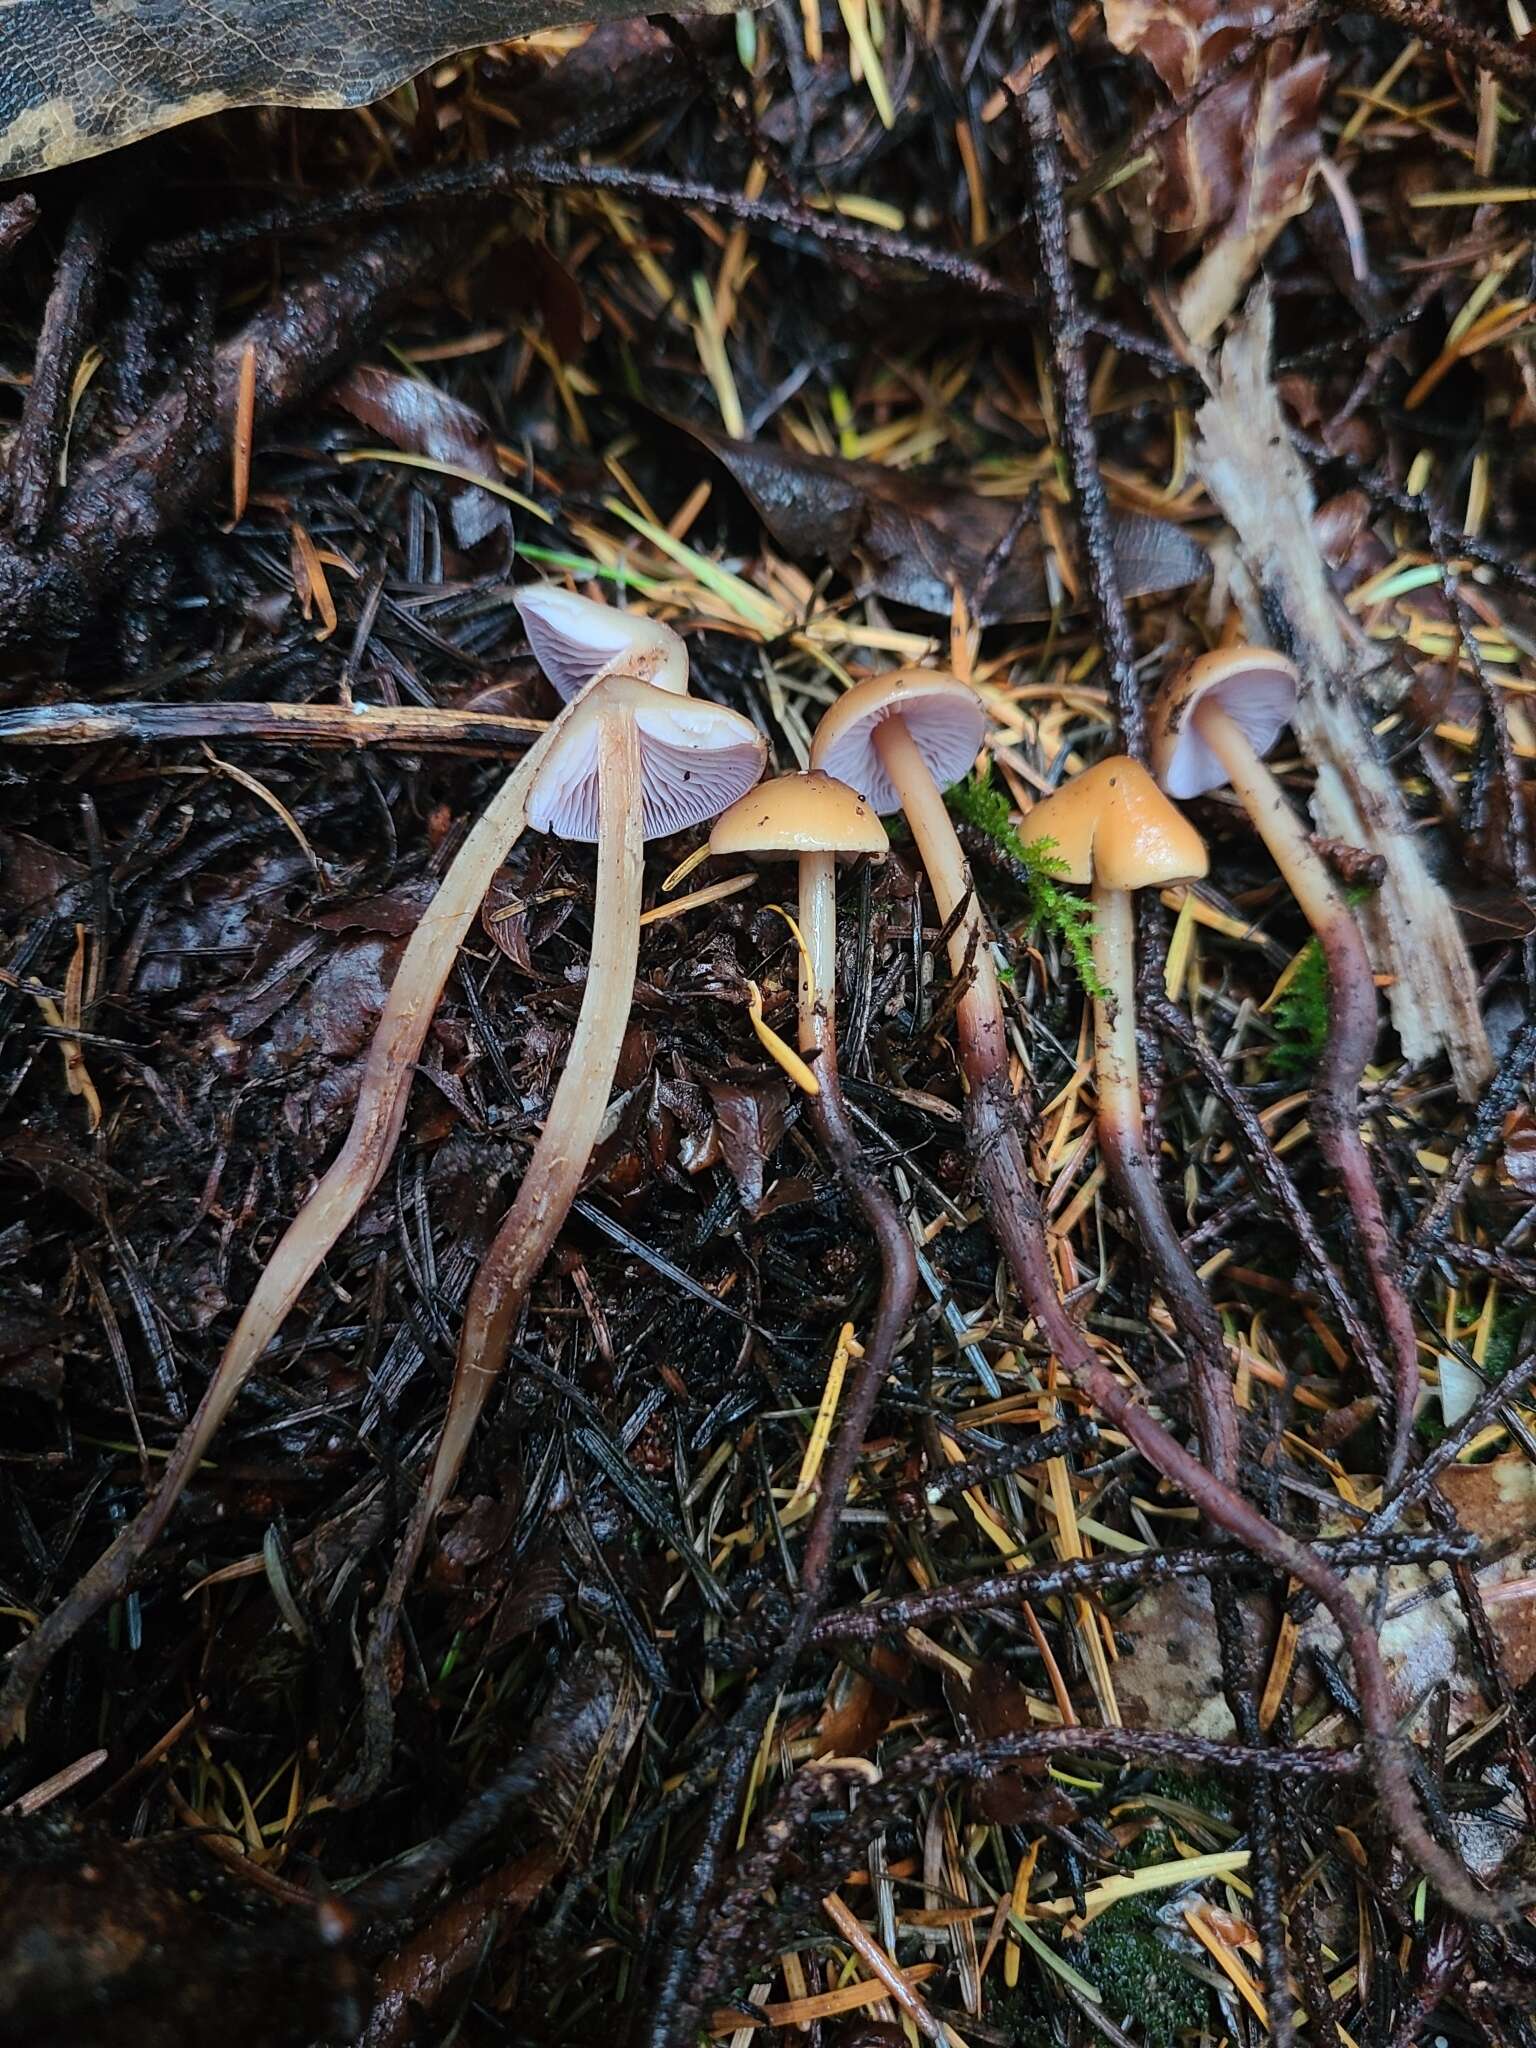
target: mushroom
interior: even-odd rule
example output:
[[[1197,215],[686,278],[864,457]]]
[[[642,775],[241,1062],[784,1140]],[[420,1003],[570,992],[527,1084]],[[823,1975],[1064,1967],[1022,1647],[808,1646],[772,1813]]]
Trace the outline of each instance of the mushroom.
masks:
[[[1145,1139],[1136,1036],[1133,891],[1205,875],[1207,851],[1199,835],[1136,760],[1124,755],[1104,759],[1037,804],[1024,819],[1019,832],[1026,844],[1048,844],[1061,864],[1060,880],[1093,889],[1094,1037],[1100,1151],[1154,1264],[1178,1324],[1190,1341],[1199,1433],[1207,1465],[1228,1487],[1237,1483],[1239,1436],[1225,1342],[1219,1319],[1188,1257],[1164,1199]]]
[[[640,615],[627,613],[552,584],[532,584],[515,593],[514,600],[536,660],[562,698],[569,700],[604,675],[621,673],[677,694],[687,692],[689,667],[686,645],[670,627]]]
[[[1239,645],[1206,653],[1168,681],[1153,705],[1150,738],[1152,768],[1166,793],[1185,800],[1230,785],[1265,844],[1321,946],[1329,983],[1329,1031],[1310,1088],[1310,1115],[1320,1152],[1341,1183],[1392,1352],[1393,1429],[1385,1485],[1394,1492],[1407,1463],[1420,1378],[1417,1340],[1410,1306],[1394,1274],[1391,1240],[1371,1164],[1359,1129],[1358,1090],[1378,1033],[1378,1003],[1371,965],[1360,929],[1344,897],[1264,759],[1290,722],[1300,687],[1295,665],[1275,650]]]
[[[803,1556],[795,1649],[813,1621],[844,1494],[916,1291],[917,1269],[910,1234],[890,1193],[870,1170],[853,1128],[840,1084],[835,1023],[837,858],[864,855],[884,859],[888,836],[871,807],[846,784],[817,769],[760,783],[717,818],[710,837],[710,854],[765,859],[798,856],[798,909],[801,940],[798,1011],[799,1043],[818,1085],[807,1107],[823,1146],[854,1195],[879,1246],[882,1269],[880,1297],[855,1392],[841,1419],[838,1440],[827,1466]]]
[[[812,765],[863,793],[878,813],[904,812],[930,882],[943,926],[949,931],[948,952],[953,974],[969,981],[957,1010],[957,1030],[968,1079],[1007,1072],[1007,1056],[1002,1004],[989,932],[974,894],[969,869],[941,793],[970,769],[980,748],[987,724],[984,705],[971,689],[954,677],[939,671],[905,669],[875,677],[854,687],[824,715],[813,738]]]
[[[516,1317],[571,1208],[605,1115],[633,997],[643,893],[643,840],[677,832],[714,816],[753,785],[762,773],[766,744],[749,720],[725,708],[608,670],[591,683],[568,716],[528,792],[529,825],[575,841],[597,842],[597,872],[589,971],[566,1063],[521,1186],[477,1272],[468,1297],[447,1411],[427,1480],[415,1503],[374,1622],[366,1659],[367,1712],[363,1760],[345,1792],[352,1801],[367,1795],[387,1764],[390,1733],[389,1662],[400,1606],[436,1513],[453,1488],[479,1414],[506,1361]]]

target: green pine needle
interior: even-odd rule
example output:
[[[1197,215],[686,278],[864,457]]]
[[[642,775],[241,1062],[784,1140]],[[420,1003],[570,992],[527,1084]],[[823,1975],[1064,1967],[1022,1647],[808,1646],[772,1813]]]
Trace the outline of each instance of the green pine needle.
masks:
[[[1080,981],[1092,997],[1103,993],[1093,962],[1094,918],[1088,902],[1058,882],[1066,864],[1055,855],[1053,841],[1023,842],[1013,823],[1009,799],[987,772],[975,772],[946,792],[946,803],[955,815],[992,839],[1021,870],[1033,927],[1055,937],[1072,960]]]

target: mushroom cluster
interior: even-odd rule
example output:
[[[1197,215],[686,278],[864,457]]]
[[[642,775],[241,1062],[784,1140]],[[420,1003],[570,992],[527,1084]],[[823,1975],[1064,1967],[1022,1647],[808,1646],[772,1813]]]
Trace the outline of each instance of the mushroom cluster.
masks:
[[[798,863],[798,1072],[824,1152],[861,1208],[881,1255],[881,1285],[861,1366],[811,1517],[794,1619],[735,1720],[716,1789],[727,1817],[768,1704],[806,1641],[820,1602],[841,1506],[916,1292],[917,1264],[908,1221],[856,1138],[841,1086],[836,1038],[838,860],[885,858],[884,816],[903,811],[932,892],[956,987],[955,1019],[969,1149],[990,1220],[1022,1305],[1077,1390],[1208,1520],[1308,1588],[1337,1619],[1356,1671],[1362,1726],[1379,1764],[1382,1801],[1399,1843],[1463,1911],[1480,1903],[1421,1820],[1377,1643],[1349,1590],[1328,1565],[1254,1508],[1239,1491],[1239,1424],[1222,1326],[1169,1216],[1146,1142],[1136,1036],[1134,891],[1205,874],[1204,842],[1170,800],[1231,784],[1313,924],[1324,951],[1340,1039],[1314,1091],[1320,1142],[1341,1175],[1394,1341],[1412,1353],[1412,1322],[1386,1262],[1386,1237],[1352,1107],[1375,1032],[1374,990],[1358,929],[1263,760],[1295,708],[1295,670],[1266,650],[1226,649],[1173,680],[1156,709],[1153,775],[1125,755],[1098,762],[1028,812],[1021,836],[1052,848],[1065,881],[1093,890],[1094,1036],[1099,1146],[1188,1351],[1201,1456],[1193,1455],[1101,1355],[1064,1306],[1022,1134],[1024,1059],[1014,1056],[996,950],[943,794],[971,768],[985,739],[987,714],[975,691],[947,673],[906,668],[856,684],[826,713],[813,739],[810,772],[761,783],[767,747],[750,720],[689,693],[687,648],[669,628],[549,586],[518,597],[531,648],[567,705],[508,785],[518,822],[597,849],[590,961],[569,1053],[522,1180],[470,1289],[444,1425],[378,1605],[365,1658],[364,1752],[340,1799],[359,1798],[381,1780],[392,1737],[391,1681],[400,1608],[436,1514],[454,1489],[478,1418],[507,1360],[516,1319],[575,1201],[607,1110],[635,990],[647,841],[712,821],[712,853]],[[289,1228],[199,1412],[126,1544],[115,1545],[13,1661],[7,1699],[20,1706],[50,1656],[142,1559],[263,1345],[378,1174]],[[1399,1358],[1396,1470],[1413,1383],[1411,1358]]]

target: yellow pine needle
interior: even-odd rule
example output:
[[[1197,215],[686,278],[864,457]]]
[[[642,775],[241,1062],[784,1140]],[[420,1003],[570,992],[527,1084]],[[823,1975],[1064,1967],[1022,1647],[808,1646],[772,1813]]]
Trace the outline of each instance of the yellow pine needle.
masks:
[[[1125,1899],[1148,1892],[1198,1883],[1214,1876],[1226,1877],[1246,1867],[1251,1859],[1249,1850],[1231,1848],[1206,1854],[1185,1856],[1116,1874],[1087,1889],[1083,1898],[1084,1914],[1078,1915],[1072,1898],[1058,1898],[1037,1910],[1065,1916],[1067,1930],[1077,1932],[1100,1914]]]
[[[661,894],[669,894],[710,857],[709,845],[706,841],[682,860],[668,875],[661,884]]]
[[[810,1004],[813,1008],[816,1001],[816,987],[808,949],[802,931],[795,917],[781,905],[773,903],[766,907],[781,917],[788,927],[799,952]]]
[[[793,1082],[805,1092],[814,1096],[820,1093],[819,1081],[809,1066],[764,1019],[761,991],[756,982],[749,980],[747,984],[749,1000],[749,1016],[758,1039],[770,1056]]]
[[[839,0],[839,8],[849,40],[851,62],[850,67],[856,77],[861,72],[883,127],[889,130],[895,125],[895,114],[881,60],[871,32],[867,0]]]
[[[853,1324],[845,1322],[840,1329],[816,1416],[808,1441],[791,1502],[806,1497],[812,1492],[830,1440],[850,1357],[862,1357],[862,1350],[855,1341]]]
[[[860,1979],[830,1990],[782,2002],[766,2004],[757,2009],[760,2016],[749,2022],[743,2015],[723,2010],[713,2016],[708,2029],[711,2039],[721,2038],[745,2027],[806,2028],[814,2021],[855,2012],[888,1998],[889,1986],[877,1979]],[[938,1962],[925,1962],[903,1968],[902,1974],[908,1986],[913,1988],[939,1972]]]
[[[1191,1931],[1222,1969],[1261,2024],[1267,2028],[1267,2009],[1259,1990],[1238,1954],[1205,1918],[1202,1908],[1185,1908],[1184,1917]]]
[[[686,912],[739,893],[753,886],[757,878],[754,874],[748,873],[713,883],[671,903],[656,906],[642,914],[639,923],[644,928],[667,921]]]
[[[1165,960],[1165,993],[1169,1001],[1175,1000],[1186,975],[1192,954],[1195,925],[1194,905],[1197,899],[1187,890],[1179,910]]]
[[[553,525],[553,520],[536,502],[506,484],[486,477],[463,466],[441,461],[430,457],[386,449],[372,448],[341,451],[334,458],[340,465],[367,462],[386,463],[418,469],[482,489],[529,513],[546,525]]]
[[[616,500],[606,500],[605,509],[635,529],[706,588],[730,606],[740,620],[766,638],[777,638],[787,631],[791,620],[743,579],[726,570]]]
[[[76,412],[85,392],[104,359],[103,350],[93,345],[85,351],[73,376],[67,406],[65,427],[57,463],[57,481],[62,486],[67,480],[70,441]]]
[[[745,437],[745,419],[708,281],[701,272],[693,277],[693,293],[698,316],[692,327],[699,358],[714,391],[723,426],[728,434],[737,440]]]

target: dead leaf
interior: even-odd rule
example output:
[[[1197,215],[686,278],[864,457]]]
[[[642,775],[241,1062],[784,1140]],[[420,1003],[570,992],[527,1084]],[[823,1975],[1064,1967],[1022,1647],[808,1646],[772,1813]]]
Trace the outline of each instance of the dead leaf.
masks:
[[[1140,185],[1140,203],[1162,237],[1167,261],[1204,244],[1201,260],[1178,296],[1180,321],[1193,341],[1207,341],[1231,310],[1281,226],[1307,206],[1311,174],[1321,150],[1319,119],[1330,64],[1325,52],[1302,55],[1298,38],[1269,44],[1155,141],[1156,167]],[[1170,95],[1182,98],[1275,12],[1268,0],[1106,0],[1105,27],[1117,49],[1145,57]]]
[[[380,6],[373,0],[328,0],[324,6],[295,7],[290,0],[225,0],[216,8],[185,0],[9,0],[4,64],[0,64],[0,179],[19,178],[102,152],[199,115],[250,105],[342,107],[367,103],[453,53],[571,21],[573,11],[558,0],[440,0],[440,5]],[[587,0],[580,17],[618,19],[642,11],[632,0]],[[726,12],[726,0],[690,0],[689,12]]]
[[[949,1663],[943,1667],[942,1682],[947,1702],[965,1741],[979,1744],[1032,1731],[1038,1725],[1031,1713],[1028,1690],[1007,1665],[985,1658],[971,1667],[969,1682],[964,1684]],[[1070,1825],[1076,1811],[1072,1800],[1047,1780],[1044,1759],[999,1769],[972,1787],[971,1804],[977,1817],[993,1826]]]
[[[711,1082],[708,1090],[714,1105],[721,1149],[748,1215],[755,1217],[763,1206],[768,1162],[785,1130],[790,1091],[784,1083],[776,1080],[737,1083]]]
[[[367,428],[403,450],[471,471],[499,484],[501,477],[492,430],[475,410],[424,379],[373,365],[359,365],[350,370],[331,390],[331,399]],[[455,488],[449,499],[454,536],[460,548],[469,549],[499,530],[510,531],[510,516],[505,501],[470,484]]]
[[[645,1718],[646,1702],[637,1674],[614,1650],[582,1648],[563,1666],[550,1699],[529,1737],[529,1749],[543,1754],[545,1771],[530,1806],[558,1845],[560,1862],[585,1861],[595,1843],[598,1825]]]
[[[774,540],[790,554],[807,561],[862,565],[860,581],[886,598],[948,619],[957,587],[970,598],[986,584],[986,597],[975,617],[982,624],[1048,618],[1054,607],[1039,522],[1027,522],[1004,559],[993,568],[993,558],[1007,541],[1018,508],[1014,501],[983,496],[966,486],[906,473],[875,462],[816,456],[770,443],[737,441],[692,422],[668,421],[716,458],[742,490]],[[1209,566],[1203,547],[1180,527],[1153,516],[1117,512],[1113,516],[1114,547],[1123,593],[1133,598],[1183,587],[1203,577]]]

